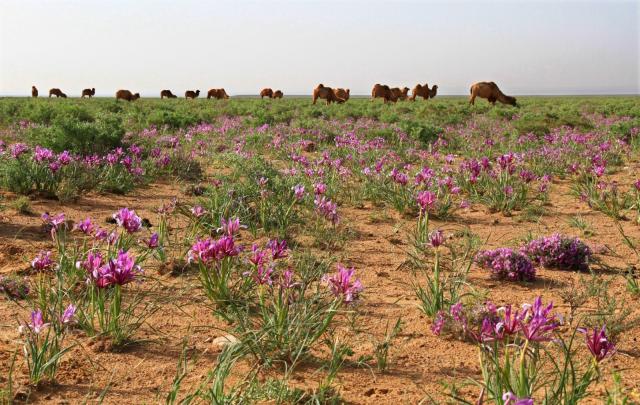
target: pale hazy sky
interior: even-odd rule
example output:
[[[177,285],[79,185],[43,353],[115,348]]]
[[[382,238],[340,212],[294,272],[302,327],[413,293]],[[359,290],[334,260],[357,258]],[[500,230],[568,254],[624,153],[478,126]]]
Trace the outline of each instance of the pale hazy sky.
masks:
[[[308,94],[319,81],[330,86],[351,88],[352,94],[368,94],[374,82],[413,87],[417,83],[439,84],[440,94],[468,94],[469,84],[482,80],[495,80],[507,94],[639,94],[639,41],[640,1],[447,1],[237,1],[84,0],[70,1],[0,0],[0,95],[27,95],[34,83],[43,95],[53,86],[77,97],[83,87],[96,87],[98,95],[113,95],[118,88],[127,88],[147,96],[157,96],[164,87],[181,96],[186,89],[225,87],[230,94],[255,94],[264,86],[282,89],[287,94]]]

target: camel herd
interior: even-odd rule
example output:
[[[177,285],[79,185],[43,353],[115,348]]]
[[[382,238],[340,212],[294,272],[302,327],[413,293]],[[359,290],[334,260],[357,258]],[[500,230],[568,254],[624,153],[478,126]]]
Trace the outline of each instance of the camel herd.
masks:
[[[410,100],[414,102],[418,96],[426,100],[433,98],[437,95],[438,85],[433,85],[430,89],[427,83],[415,85],[409,97],[409,87],[400,88],[379,84],[374,85],[371,94],[371,101],[381,97],[384,103]],[[516,106],[516,98],[504,94],[494,82],[478,82],[471,85],[469,103],[474,105],[477,97],[486,99],[495,106],[496,101],[505,104]],[[313,90],[312,97],[313,105],[319,99],[323,99],[328,104],[335,102],[340,104],[350,100],[350,89],[328,87],[320,84]],[[140,94],[122,89],[116,92],[116,100],[134,101],[140,98]],[[261,98],[279,99],[283,98],[283,91],[269,88],[263,88],[260,93]],[[224,88],[207,90],[207,99],[228,99],[229,97]],[[187,90],[184,95],[186,99],[194,99],[199,97],[201,90]],[[58,88],[51,88],[49,92],[49,97],[53,96],[67,98],[67,95]],[[160,92],[160,98],[178,98],[171,90],[165,89]],[[95,94],[95,88],[82,89],[82,98],[87,97],[92,98]],[[38,97],[38,89],[32,85],[32,97]]]

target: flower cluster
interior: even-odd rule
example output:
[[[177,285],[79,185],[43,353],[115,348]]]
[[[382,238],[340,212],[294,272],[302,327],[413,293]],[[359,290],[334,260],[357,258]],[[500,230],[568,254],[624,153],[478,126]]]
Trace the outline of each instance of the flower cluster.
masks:
[[[117,224],[125,229],[129,234],[134,233],[140,230],[142,221],[140,217],[136,215],[135,211],[127,208],[123,208],[116,212],[113,216]]]
[[[235,242],[232,236],[226,235],[217,240],[209,238],[205,239],[198,239],[192,246],[188,253],[188,259],[190,263],[194,262],[209,263],[215,261],[220,261],[228,257],[236,256],[241,252],[241,247],[235,245]]]
[[[124,285],[136,280],[141,276],[143,272],[140,266],[135,263],[135,259],[126,251],[120,250],[115,258],[111,258],[105,262],[100,252],[89,252],[86,259],[82,262],[79,262],[75,265],[86,270],[89,276],[89,281],[94,283],[99,288],[106,288],[115,285]]]
[[[317,195],[314,201],[316,211],[323,216],[333,224],[335,225],[339,222],[339,218],[337,210],[337,204],[328,199],[324,196]]]
[[[576,270],[588,270],[590,261],[592,254],[591,248],[577,238],[564,236],[556,233],[550,236],[533,240],[521,248],[521,252],[529,257],[532,261],[545,267],[553,267],[561,269]]]
[[[531,281],[535,280],[535,269],[531,261],[527,256],[515,250],[508,248],[497,248],[499,249],[480,251],[475,258],[475,262],[481,267],[490,270],[493,277],[500,279],[504,279],[512,281]]]
[[[343,299],[345,303],[350,303],[358,298],[359,294],[364,289],[359,279],[354,279],[354,268],[346,268],[340,264],[337,264],[338,269],[336,273],[330,275],[326,273],[321,280],[328,285],[334,295]]]

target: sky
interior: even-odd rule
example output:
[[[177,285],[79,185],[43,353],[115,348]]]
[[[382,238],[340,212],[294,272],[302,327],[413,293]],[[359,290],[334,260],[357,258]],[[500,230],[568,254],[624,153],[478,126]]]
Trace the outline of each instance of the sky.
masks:
[[[78,96],[83,88],[95,87],[97,95],[112,96],[117,89],[125,88],[153,98],[166,88],[181,96],[185,90],[224,87],[230,95],[256,94],[264,87],[279,88],[286,94],[309,94],[318,83],[351,89],[351,94],[369,94],[374,83],[413,88],[416,83],[438,84],[440,94],[468,94],[472,82],[494,80],[506,94],[639,94],[639,44],[640,1],[446,1],[270,1],[244,1],[84,0],[72,1],[0,0],[0,95],[28,95],[35,84],[45,96],[49,88],[58,87],[71,96]]]

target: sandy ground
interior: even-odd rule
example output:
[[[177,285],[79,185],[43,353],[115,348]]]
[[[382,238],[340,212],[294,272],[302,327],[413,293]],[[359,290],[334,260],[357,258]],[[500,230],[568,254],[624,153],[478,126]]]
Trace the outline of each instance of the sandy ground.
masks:
[[[336,259],[355,268],[366,289],[358,305],[360,334],[353,336],[343,319],[339,321],[354,351],[353,361],[361,355],[372,354],[373,342],[382,338],[386,327],[402,317],[403,328],[390,349],[390,368],[383,373],[346,364],[335,382],[345,401],[356,404],[414,404],[430,395],[438,402],[444,402],[442,383],[462,382],[480,378],[477,348],[472,344],[434,336],[430,329],[430,320],[419,311],[417,300],[410,285],[411,273],[401,266],[409,249],[408,233],[415,222],[400,217],[391,209],[385,210],[367,205],[362,208],[341,207],[342,222],[352,228],[357,236],[336,253]],[[78,332],[69,339],[78,345],[63,358],[56,384],[32,390],[28,401],[36,403],[73,403],[92,402],[104,395],[104,403],[162,403],[171,385],[185,338],[191,359],[189,374],[182,383],[183,393],[191,392],[213,366],[220,349],[212,343],[214,338],[224,335],[222,322],[214,317],[206,306],[195,274],[187,273],[177,277],[158,273],[157,267],[151,266],[145,270],[162,284],[158,293],[164,302],[161,308],[138,333],[137,337],[146,341],[116,353],[102,350],[93,340]],[[89,194],[75,203],[62,206],[57,202],[48,200],[32,200],[33,216],[20,215],[8,208],[0,214],[0,273],[6,273],[25,268],[38,250],[54,248],[48,236],[41,231],[39,214],[45,211],[66,213],[68,218],[78,221],[88,216],[101,221],[119,208],[127,206],[153,221],[155,209],[175,196],[186,202],[191,198],[183,195],[181,185],[168,182],[137,190],[126,196]],[[458,212],[452,220],[432,224],[450,233],[467,225],[485,241],[487,248],[516,245],[515,241],[530,232],[537,234],[564,233],[570,235],[580,235],[568,222],[569,217],[579,213],[592,225],[594,235],[586,240],[593,245],[605,245],[629,261],[633,254],[623,243],[611,220],[570,196],[567,182],[556,182],[550,192],[551,202],[547,214],[536,223],[520,222],[517,214],[512,217],[488,213],[482,205]],[[539,280],[530,284],[503,283],[491,279],[487,273],[474,266],[468,280],[474,287],[486,289],[489,298],[497,304],[530,302],[540,294],[545,302],[552,300],[561,312],[566,310],[558,293],[580,276],[576,273],[538,269]],[[27,318],[28,310],[0,297],[0,385],[6,385],[11,358],[19,346],[17,329],[18,321]],[[619,353],[604,366],[606,376],[614,369],[623,370],[623,384],[630,389],[640,390],[640,327],[623,334],[618,346]],[[293,376],[291,384],[303,387],[315,387],[319,378],[314,373],[317,367],[302,367]],[[24,390],[27,382],[25,361],[18,355],[14,373],[14,390]],[[617,277],[613,284],[616,294],[625,295],[629,306],[638,307],[638,299],[626,294],[623,277]],[[611,266],[624,269],[624,260],[607,255],[598,257]],[[623,224],[625,232],[640,239],[640,227],[629,221]],[[600,403],[605,385],[599,383],[588,403]],[[471,400],[480,390],[470,386],[461,390]],[[247,365],[240,364],[236,371],[238,377],[248,371]]]

